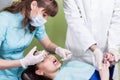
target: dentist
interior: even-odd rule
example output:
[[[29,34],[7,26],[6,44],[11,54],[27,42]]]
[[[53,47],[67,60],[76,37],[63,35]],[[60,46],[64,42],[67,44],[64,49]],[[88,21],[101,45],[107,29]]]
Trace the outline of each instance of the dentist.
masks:
[[[76,59],[93,65],[99,70],[102,69],[101,64],[103,60],[103,55],[106,53],[110,53],[115,57],[115,61],[119,61],[118,60],[117,56],[120,55],[119,53],[120,43],[120,36],[118,36],[120,33],[120,0],[63,0],[64,10],[65,15],[68,26],[66,38],[66,48],[70,50],[73,53],[72,60]],[[117,75],[114,80],[119,80]],[[117,70],[114,72],[118,75]],[[117,69],[117,65],[116,66],[115,70],[116,69]],[[112,72],[111,75],[113,74]],[[112,62],[114,62],[113,60]]]

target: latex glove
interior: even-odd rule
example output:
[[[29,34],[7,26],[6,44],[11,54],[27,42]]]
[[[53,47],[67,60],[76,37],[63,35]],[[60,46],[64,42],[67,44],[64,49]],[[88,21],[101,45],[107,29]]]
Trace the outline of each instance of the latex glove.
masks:
[[[115,49],[109,49],[109,53],[110,53],[114,56],[115,60],[115,62],[118,62],[120,60],[120,56],[119,52]],[[113,62],[114,64],[114,61]]]
[[[96,48],[93,53],[94,53],[95,58],[96,62],[96,66],[98,70],[101,69],[102,69],[103,58],[103,54],[100,49]]]
[[[113,54],[109,52],[108,52],[104,55],[104,59],[105,57],[109,63],[111,63],[115,62],[115,58]]]
[[[37,47],[35,45],[35,47],[31,49],[29,53],[22,59],[21,58],[20,62],[23,68],[25,68],[30,65],[34,65],[42,61],[44,58],[46,54],[42,52],[37,55],[34,55],[35,52]]]
[[[109,80],[109,64],[105,63],[102,64],[102,69],[99,70],[99,72],[101,80]],[[109,62],[108,61],[108,63],[109,63]]]
[[[72,55],[72,54],[69,50],[59,47],[57,47],[55,51],[55,53],[59,55],[61,58],[62,56],[62,61],[68,60],[71,59]]]

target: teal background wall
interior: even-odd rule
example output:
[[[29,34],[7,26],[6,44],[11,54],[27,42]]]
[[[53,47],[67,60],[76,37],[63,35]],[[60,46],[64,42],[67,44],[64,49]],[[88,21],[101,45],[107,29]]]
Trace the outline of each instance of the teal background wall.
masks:
[[[59,8],[58,14],[54,17],[49,17],[47,22],[46,25],[46,30],[48,35],[52,42],[53,42],[58,45],[62,47],[64,47],[66,34],[67,26],[64,15],[62,3],[62,0],[55,0],[58,2]],[[43,49],[43,48],[36,39],[34,39],[29,47],[26,49],[25,54],[28,53],[28,52],[32,47],[36,45],[40,51],[41,50]]]

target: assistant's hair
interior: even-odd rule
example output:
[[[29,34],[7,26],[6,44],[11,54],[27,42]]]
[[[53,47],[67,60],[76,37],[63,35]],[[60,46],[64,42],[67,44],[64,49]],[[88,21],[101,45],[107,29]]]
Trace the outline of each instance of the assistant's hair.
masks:
[[[32,65],[34,66],[30,66],[25,70],[23,71],[21,76],[22,80],[52,80],[44,76],[42,76],[35,74],[35,72],[38,68],[37,69],[36,65]]]
[[[24,28],[30,21],[30,12],[31,8],[30,5],[31,7],[31,2],[33,1],[37,1],[38,5],[37,3],[38,7],[43,7],[44,8],[46,13],[50,16],[53,17],[57,14],[58,10],[58,5],[56,1],[55,0],[22,0],[18,2],[14,2],[11,6],[7,7],[4,9],[2,10],[7,11],[8,11],[12,13],[24,12],[24,15],[25,17],[22,23]],[[33,29],[35,28],[30,28],[31,31],[35,30]]]

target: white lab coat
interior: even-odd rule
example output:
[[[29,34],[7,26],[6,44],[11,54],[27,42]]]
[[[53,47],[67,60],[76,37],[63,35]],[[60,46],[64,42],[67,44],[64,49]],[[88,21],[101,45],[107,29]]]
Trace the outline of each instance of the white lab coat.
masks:
[[[70,50],[73,54],[72,60],[73,59],[77,59],[81,61],[83,61],[89,63],[93,65],[95,65],[95,61],[93,53],[89,50],[89,47],[93,44],[97,43],[97,45],[103,52],[103,53],[107,52],[110,48],[114,48],[114,49],[118,50],[120,46],[120,35],[119,37],[120,31],[120,0],[63,0],[64,10],[64,11],[68,26],[67,30],[66,41],[66,48]]]

